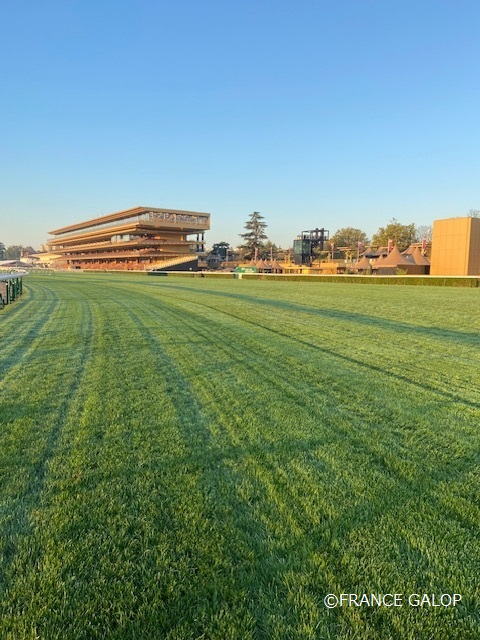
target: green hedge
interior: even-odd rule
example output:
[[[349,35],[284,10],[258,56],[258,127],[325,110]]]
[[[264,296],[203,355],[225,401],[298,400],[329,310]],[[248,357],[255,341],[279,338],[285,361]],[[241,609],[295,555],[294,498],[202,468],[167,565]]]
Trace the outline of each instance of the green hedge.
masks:
[[[424,276],[363,276],[349,275],[291,274],[287,275],[279,274],[249,273],[242,273],[242,279],[259,280],[294,281],[324,282],[389,285],[430,286],[440,286],[470,288],[480,288],[480,277]],[[214,272],[166,271],[165,275],[169,277],[224,279],[234,279],[236,274],[232,272]],[[119,270],[92,270],[69,270],[68,273],[105,274],[124,274],[147,275],[146,271],[128,270],[123,271]]]
[[[235,277],[235,273],[228,273],[222,272],[223,273],[196,272],[196,277],[212,278],[217,279],[234,279]]]
[[[392,285],[427,286],[447,286],[452,287],[475,288],[480,287],[480,278],[476,277],[452,277],[430,276],[361,276],[339,275],[310,275],[294,274],[290,275],[268,274],[242,274],[242,279],[262,280],[295,281],[324,282],[367,284]]]
[[[223,279],[234,279],[236,273],[228,273],[222,272],[218,273],[212,272],[204,272],[200,271],[196,272],[182,271],[165,271],[161,273],[161,276],[176,277],[204,278]]]

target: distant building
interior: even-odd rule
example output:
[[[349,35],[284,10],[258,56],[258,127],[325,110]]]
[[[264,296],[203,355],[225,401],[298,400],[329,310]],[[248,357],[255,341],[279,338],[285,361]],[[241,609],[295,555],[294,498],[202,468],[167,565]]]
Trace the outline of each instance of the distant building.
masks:
[[[430,275],[446,275],[457,276],[480,275],[480,219],[469,217],[459,217],[434,221],[433,228]]]
[[[210,228],[210,214],[197,212],[139,206],[134,208],[107,215],[71,225],[49,232],[54,237],[47,242],[48,253],[51,257],[50,265],[57,268],[144,270],[187,263],[198,259],[198,254],[204,251],[204,232]]]
[[[379,275],[397,275],[400,273],[411,275],[423,275],[427,274],[430,267],[429,261],[423,257],[418,247],[414,248],[411,253],[404,252],[403,255],[395,245],[386,257],[380,256],[372,266],[374,271]]]

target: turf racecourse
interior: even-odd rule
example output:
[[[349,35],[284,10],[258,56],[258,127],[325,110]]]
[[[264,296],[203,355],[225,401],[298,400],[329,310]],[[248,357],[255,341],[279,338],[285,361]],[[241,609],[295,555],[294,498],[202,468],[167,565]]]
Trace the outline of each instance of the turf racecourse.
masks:
[[[479,558],[480,290],[474,289],[240,281],[73,274],[25,277],[23,298],[0,312],[1,431],[0,436],[0,639],[239,639],[477,640],[480,636]],[[344,593],[403,594],[402,607],[325,607],[324,596]],[[408,594],[462,594],[457,607],[409,606]]]

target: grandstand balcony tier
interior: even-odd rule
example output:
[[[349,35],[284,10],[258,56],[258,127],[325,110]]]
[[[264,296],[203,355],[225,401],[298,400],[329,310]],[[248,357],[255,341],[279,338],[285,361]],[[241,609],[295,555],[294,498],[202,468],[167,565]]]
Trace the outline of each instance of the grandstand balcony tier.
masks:
[[[110,265],[116,269],[144,269],[151,268],[152,264],[161,265],[162,261],[180,258],[189,258],[203,252],[205,243],[204,234],[210,227],[210,213],[147,207],[137,207],[71,225],[49,232],[52,237],[47,243],[47,250],[51,255],[50,266],[61,268],[91,268],[93,262],[108,270]]]

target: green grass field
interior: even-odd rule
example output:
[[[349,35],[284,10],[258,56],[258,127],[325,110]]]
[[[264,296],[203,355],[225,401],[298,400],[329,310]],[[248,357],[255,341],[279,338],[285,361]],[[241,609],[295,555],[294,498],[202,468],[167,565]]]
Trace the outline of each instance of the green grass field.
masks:
[[[477,640],[480,636],[480,469],[480,290],[471,289],[221,280],[73,274],[25,277],[23,298],[0,312],[1,433],[0,448],[0,639],[240,639]],[[402,607],[325,607],[324,596],[345,593],[404,594]],[[408,594],[462,594],[457,607],[408,606]]]

